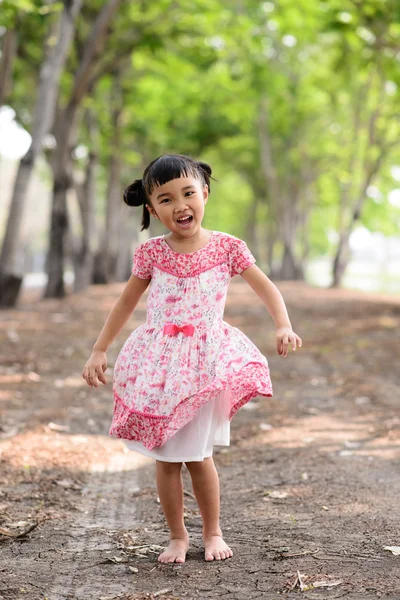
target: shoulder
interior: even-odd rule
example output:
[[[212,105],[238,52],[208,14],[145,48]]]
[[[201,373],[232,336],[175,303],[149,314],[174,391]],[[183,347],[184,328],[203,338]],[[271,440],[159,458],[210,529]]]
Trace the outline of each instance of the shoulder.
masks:
[[[142,254],[146,255],[150,257],[154,257],[157,252],[162,249],[163,243],[162,239],[163,237],[162,235],[160,236],[152,237],[138,244],[135,249],[135,253]]]
[[[221,252],[223,252],[229,265],[231,277],[232,276],[239,274],[256,262],[256,260],[249,249],[245,241],[230,234],[222,232],[216,232],[216,242]]]
[[[222,248],[223,248],[229,252],[234,252],[241,251],[247,248],[246,242],[235,236],[224,232],[215,231],[214,234],[215,235],[217,244]]]
[[[156,262],[157,255],[159,254],[159,248],[162,244],[161,240],[162,236],[157,236],[149,239],[137,245],[134,251],[133,260],[132,273],[141,278],[152,278],[153,267]]]

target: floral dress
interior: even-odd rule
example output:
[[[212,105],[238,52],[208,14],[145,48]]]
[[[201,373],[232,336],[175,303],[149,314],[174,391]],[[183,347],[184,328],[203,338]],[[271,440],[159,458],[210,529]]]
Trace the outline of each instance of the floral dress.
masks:
[[[227,292],[230,279],[255,263],[255,259],[244,241],[223,232],[214,231],[206,245],[192,253],[179,253],[172,250],[164,236],[154,237],[139,245],[134,252],[132,273],[141,278],[150,279],[146,321],[132,332],[121,349],[115,364],[113,381],[114,411],[109,435],[123,440],[129,448],[159,459],[169,461],[200,460],[212,454],[213,444],[229,445],[229,423],[239,408],[257,395],[272,397],[272,387],[267,359],[244,333],[223,320]]]

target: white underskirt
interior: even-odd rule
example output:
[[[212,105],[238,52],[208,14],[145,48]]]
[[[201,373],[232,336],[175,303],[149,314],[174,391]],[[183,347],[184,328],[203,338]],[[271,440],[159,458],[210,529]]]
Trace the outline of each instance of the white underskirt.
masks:
[[[213,455],[213,445],[230,446],[230,423],[229,419],[230,401],[230,390],[223,390],[216,397],[205,404],[199,409],[193,419],[177,432],[161,446],[148,450],[141,442],[123,439],[127,447],[144,455],[164,462],[178,462],[201,461]]]

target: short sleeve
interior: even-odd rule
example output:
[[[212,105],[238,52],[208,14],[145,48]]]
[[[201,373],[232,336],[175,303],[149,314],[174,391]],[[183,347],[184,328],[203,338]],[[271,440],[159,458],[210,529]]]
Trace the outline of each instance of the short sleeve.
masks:
[[[134,252],[133,259],[132,274],[133,274],[142,279],[150,279],[152,275],[152,262],[151,257],[145,243],[139,245]]]
[[[248,268],[256,262],[255,258],[244,241],[237,238],[234,238],[231,248],[230,255],[230,272],[232,277]]]

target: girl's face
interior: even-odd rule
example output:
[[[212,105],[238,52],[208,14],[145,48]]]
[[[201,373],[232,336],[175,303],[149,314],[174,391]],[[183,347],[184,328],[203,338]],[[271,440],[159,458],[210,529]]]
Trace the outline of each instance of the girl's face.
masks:
[[[201,181],[194,176],[176,178],[156,188],[155,187],[150,197],[152,206],[146,204],[147,208],[152,215],[159,220],[178,238],[188,238],[200,230],[202,221],[204,216],[204,209],[208,199],[208,185],[203,186]]]

